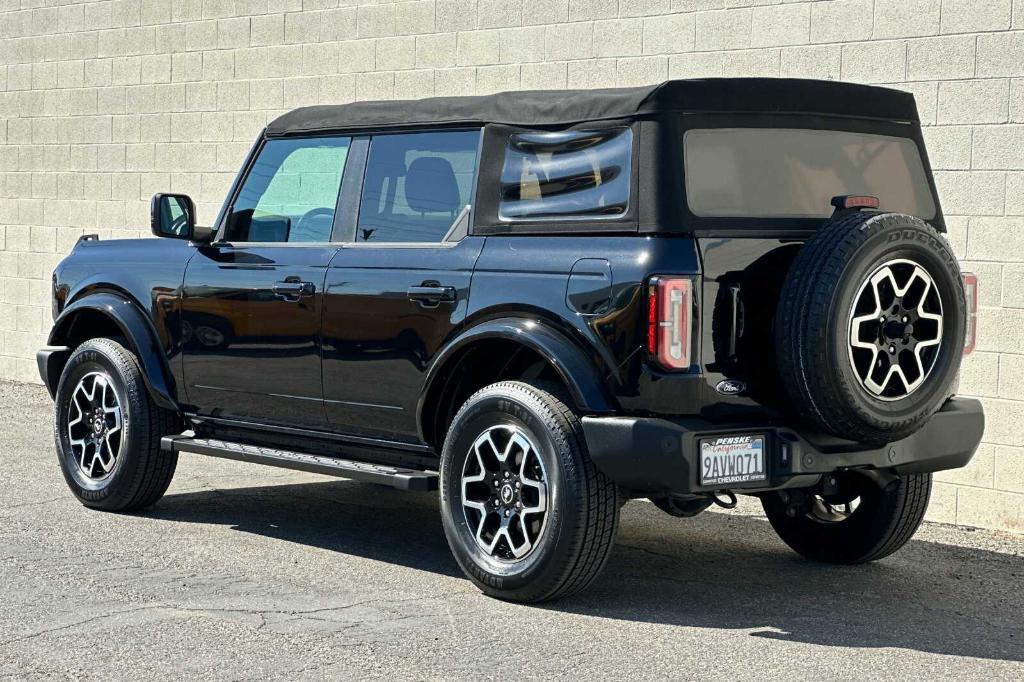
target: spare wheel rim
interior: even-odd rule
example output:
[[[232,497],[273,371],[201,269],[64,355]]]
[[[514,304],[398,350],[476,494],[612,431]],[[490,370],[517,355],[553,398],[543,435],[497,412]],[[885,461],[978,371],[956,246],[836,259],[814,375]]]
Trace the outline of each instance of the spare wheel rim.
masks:
[[[936,365],[941,348],[944,326],[942,301],[933,276],[920,264],[905,257],[882,262],[862,283],[854,299],[849,316],[848,348],[849,360],[861,386],[871,397],[884,401],[896,401],[911,395],[925,383]]]

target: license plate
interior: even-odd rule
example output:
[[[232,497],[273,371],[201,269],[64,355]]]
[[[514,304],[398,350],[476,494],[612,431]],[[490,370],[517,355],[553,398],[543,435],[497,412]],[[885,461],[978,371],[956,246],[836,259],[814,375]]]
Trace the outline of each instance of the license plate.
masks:
[[[704,439],[700,439],[700,482],[702,486],[714,486],[763,481],[767,479],[765,464],[765,437],[760,435],[728,436]]]

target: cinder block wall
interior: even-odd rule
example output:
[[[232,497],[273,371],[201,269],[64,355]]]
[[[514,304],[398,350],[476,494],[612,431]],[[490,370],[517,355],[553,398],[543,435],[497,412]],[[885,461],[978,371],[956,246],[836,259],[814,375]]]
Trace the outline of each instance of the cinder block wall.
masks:
[[[701,76],[798,76],[883,84],[912,91],[917,98],[954,248],[981,280],[980,346],[964,369],[962,391],[984,398],[988,416],[986,442],[969,469],[940,475],[929,514],[940,521],[1024,532],[1024,0],[414,0],[390,2],[340,0],[0,0],[0,378],[37,382],[33,356],[49,328],[48,277],[54,265],[82,233],[99,232],[105,239],[146,235],[148,197],[159,189],[187,192],[199,202],[200,220],[210,221],[250,141],[267,120],[283,110],[305,104],[487,92],[510,89],[610,86]]]

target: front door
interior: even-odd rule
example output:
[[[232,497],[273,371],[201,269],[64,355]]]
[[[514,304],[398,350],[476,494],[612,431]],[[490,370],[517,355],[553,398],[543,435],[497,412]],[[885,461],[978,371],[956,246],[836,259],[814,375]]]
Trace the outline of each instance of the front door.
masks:
[[[326,269],[339,248],[333,241],[335,219],[350,142],[346,137],[272,139],[263,145],[231,207],[218,242],[199,249],[186,270],[183,297],[184,372],[188,401],[200,415],[263,423],[316,428],[326,426],[321,375],[321,325]]]
[[[325,284],[323,346],[324,405],[332,429],[356,435],[408,442],[417,442],[416,406],[430,362],[465,317],[473,269],[485,238],[463,235],[469,223],[469,205],[475,185],[480,133],[475,130],[378,135],[371,138],[356,232],[349,243],[340,250],[329,267]]]

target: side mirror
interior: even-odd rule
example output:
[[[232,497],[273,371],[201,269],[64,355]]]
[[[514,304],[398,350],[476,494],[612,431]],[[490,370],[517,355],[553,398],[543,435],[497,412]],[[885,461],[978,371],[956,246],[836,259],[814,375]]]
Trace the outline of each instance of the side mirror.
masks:
[[[206,228],[198,228],[195,224],[195,205],[189,196],[181,194],[157,193],[152,197],[150,209],[151,213],[151,231],[157,237],[192,240],[205,242],[210,241],[213,232]]]

